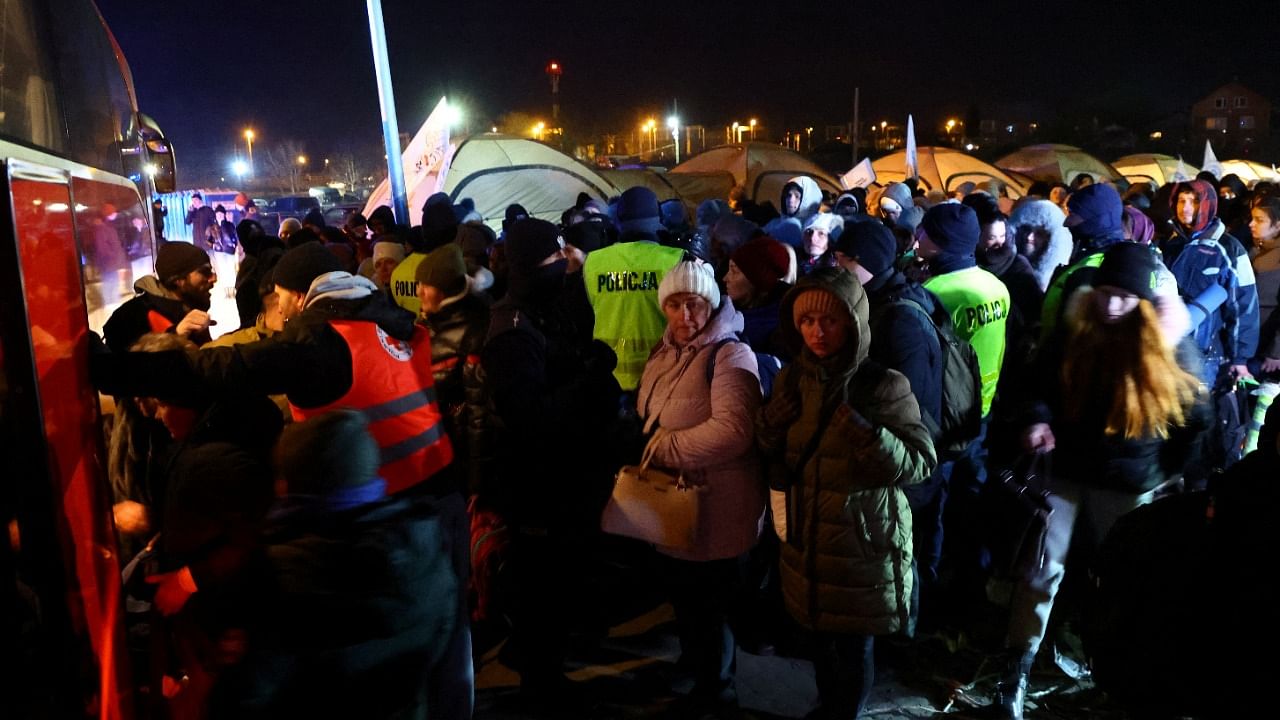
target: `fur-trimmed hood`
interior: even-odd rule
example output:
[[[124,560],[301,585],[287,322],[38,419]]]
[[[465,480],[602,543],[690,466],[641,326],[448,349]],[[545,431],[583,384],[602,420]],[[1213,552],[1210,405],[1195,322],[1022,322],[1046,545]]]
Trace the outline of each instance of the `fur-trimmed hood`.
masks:
[[[1073,240],[1069,229],[1064,226],[1065,216],[1061,208],[1049,201],[1035,199],[1024,201],[1016,206],[1008,222],[1008,230],[1011,237],[1016,239],[1019,252],[1027,257],[1042,291],[1046,290],[1057,267],[1069,263],[1073,248]],[[1043,228],[1049,232],[1050,238],[1048,245],[1042,248],[1032,248],[1027,243],[1027,232],[1023,228]]]

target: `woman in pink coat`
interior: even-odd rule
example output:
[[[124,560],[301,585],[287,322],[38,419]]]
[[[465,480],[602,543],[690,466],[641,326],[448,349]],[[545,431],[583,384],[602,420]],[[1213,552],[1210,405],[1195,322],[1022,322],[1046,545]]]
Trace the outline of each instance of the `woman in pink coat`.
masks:
[[[651,436],[652,464],[674,471],[701,494],[692,549],[658,547],[681,641],[682,663],[695,675],[695,685],[687,701],[691,712],[736,705],[734,639],[727,620],[729,604],[739,583],[739,559],[754,546],[760,534],[767,495],[754,450],[753,418],[762,400],[755,356],[747,344],[737,339],[744,320],[727,296],[722,299],[710,266],[697,261],[683,261],[666,274],[659,286],[659,301],[669,324],[662,341],[647,361],[637,393],[637,410]]]

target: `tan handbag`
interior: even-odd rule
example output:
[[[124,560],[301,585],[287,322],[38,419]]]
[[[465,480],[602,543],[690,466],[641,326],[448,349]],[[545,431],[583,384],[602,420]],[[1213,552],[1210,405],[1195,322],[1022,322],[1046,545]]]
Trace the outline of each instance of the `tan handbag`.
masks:
[[[616,473],[614,489],[601,517],[601,529],[607,533],[633,538],[657,545],[685,551],[693,551],[700,493],[696,488],[686,485],[680,476],[650,466],[653,453],[652,441],[646,446],[640,466],[626,465]]]

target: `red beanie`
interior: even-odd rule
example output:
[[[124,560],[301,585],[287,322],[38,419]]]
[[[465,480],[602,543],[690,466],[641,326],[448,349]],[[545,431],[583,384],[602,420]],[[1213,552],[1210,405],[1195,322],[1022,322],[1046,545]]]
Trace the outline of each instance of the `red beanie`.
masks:
[[[767,293],[788,273],[790,262],[789,254],[779,241],[769,236],[765,235],[755,237],[742,245],[731,255],[731,259],[756,290],[761,293]]]

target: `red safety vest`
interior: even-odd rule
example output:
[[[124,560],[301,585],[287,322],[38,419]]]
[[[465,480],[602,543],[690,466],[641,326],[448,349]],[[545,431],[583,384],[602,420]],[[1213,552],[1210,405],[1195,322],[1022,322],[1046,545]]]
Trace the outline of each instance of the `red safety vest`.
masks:
[[[381,450],[380,474],[387,483],[388,493],[395,493],[420,483],[444,468],[452,461],[453,450],[444,429],[433,386],[429,332],[418,325],[409,344],[391,337],[373,321],[334,320],[329,323],[346,341],[352,356],[352,386],[343,397],[325,406],[304,409],[290,403],[294,420],[301,421],[339,407],[358,410],[368,418],[370,431]]]

